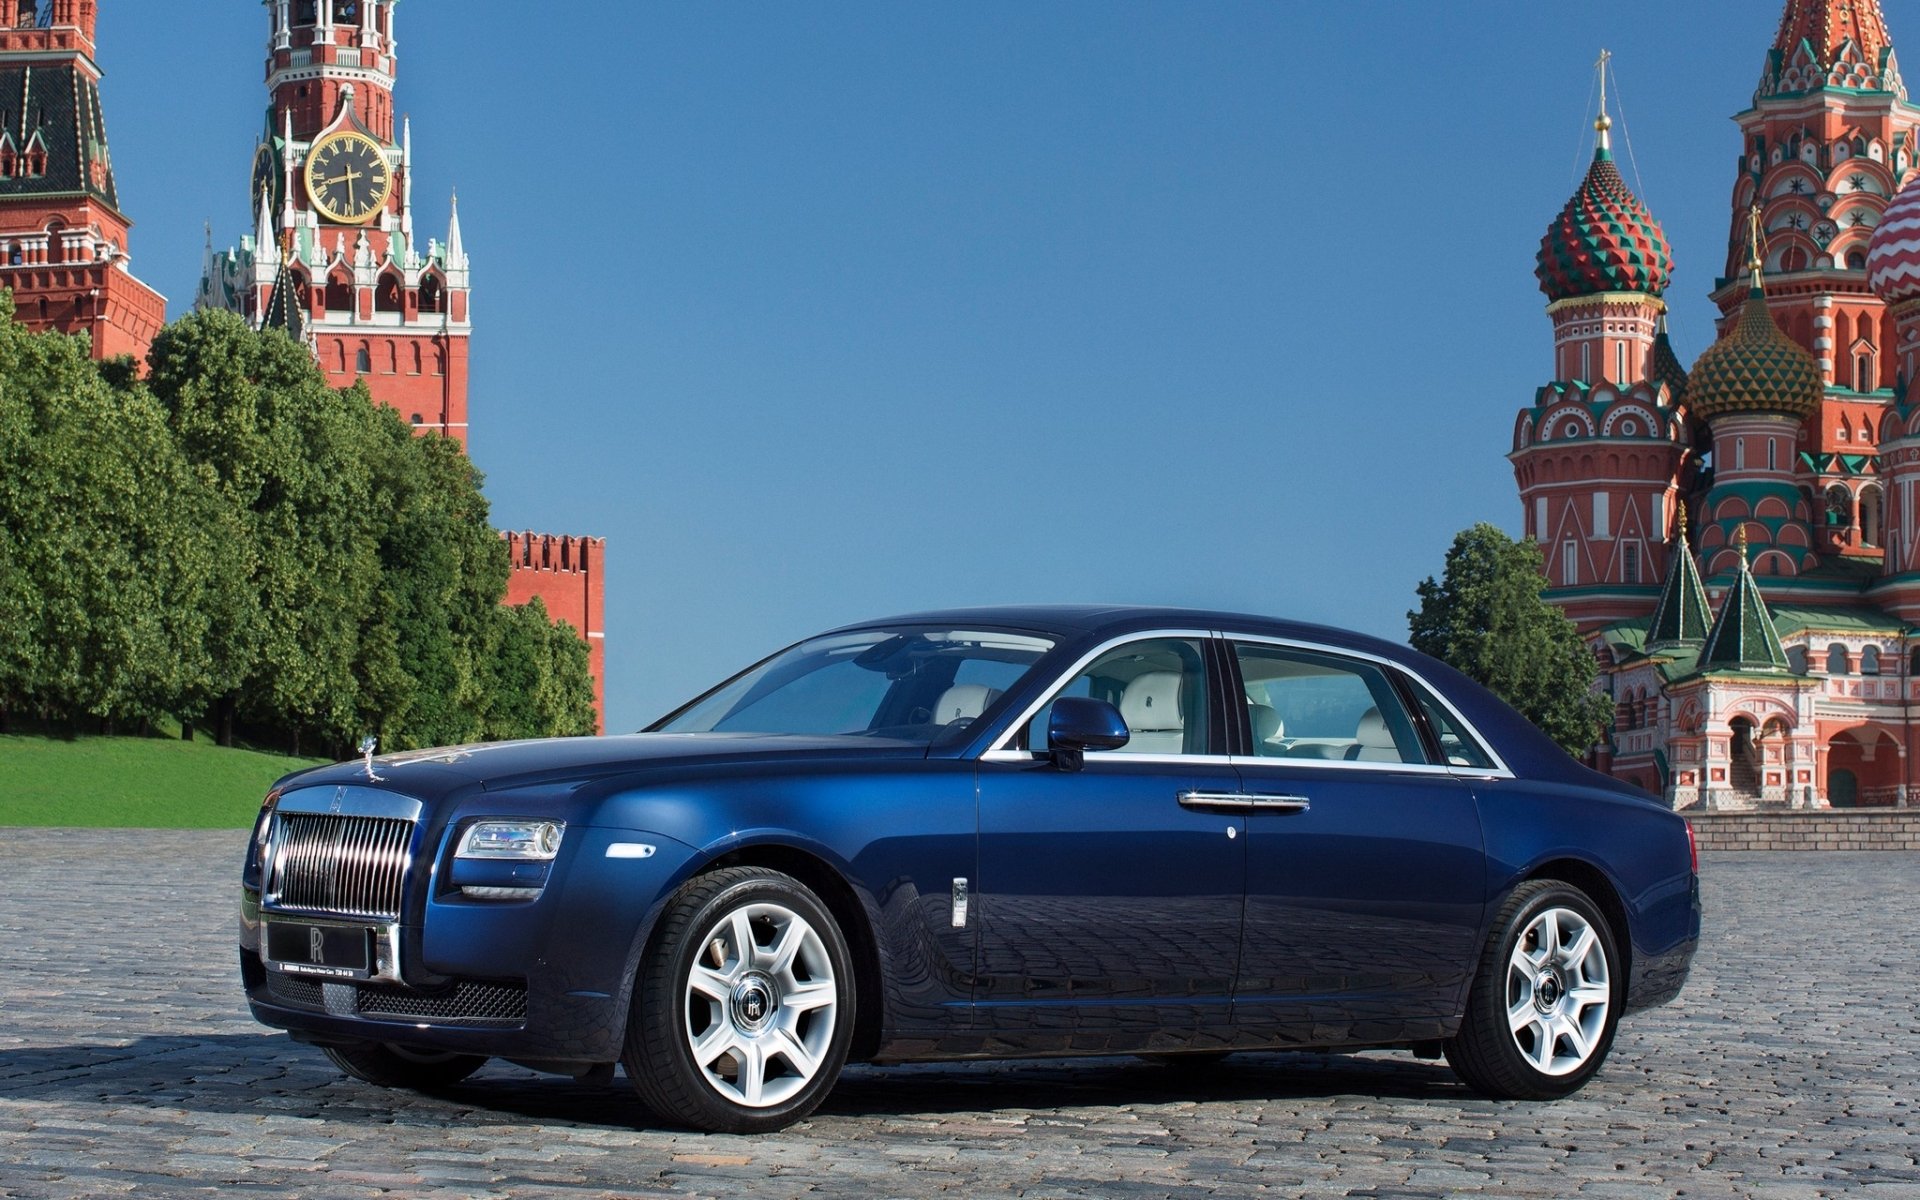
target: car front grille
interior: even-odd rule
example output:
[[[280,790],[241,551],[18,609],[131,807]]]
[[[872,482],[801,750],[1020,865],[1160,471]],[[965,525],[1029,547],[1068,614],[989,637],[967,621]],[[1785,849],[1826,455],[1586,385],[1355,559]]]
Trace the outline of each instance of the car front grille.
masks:
[[[396,920],[400,917],[402,889],[414,822],[400,819],[349,815],[283,813],[276,817],[271,844],[271,865],[266,885],[266,901],[272,908],[378,920]]]
[[[296,1007],[325,1010],[334,1015],[356,1015],[373,1019],[402,1019],[422,1023],[524,1025],[527,1013],[527,990],[524,984],[464,980],[443,991],[426,993],[362,984],[320,984],[270,971],[267,981],[269,997],[276,1003]]]

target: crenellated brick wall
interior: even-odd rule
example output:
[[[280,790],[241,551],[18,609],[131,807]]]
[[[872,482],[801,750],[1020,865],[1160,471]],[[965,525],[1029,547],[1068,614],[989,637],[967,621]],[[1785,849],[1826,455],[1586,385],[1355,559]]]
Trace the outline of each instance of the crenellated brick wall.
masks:
[[[552,619],[566,622],[587,642],[601,731],[605,732],[604,617],[604,579],[602,565],[606,539],[508,531],[502,534],[508,545],[510,568],[506,603],[520,606],[539,596]]]
[[[1920,810],[1909,809],[1688,813],[1700,851],[1786,850],[1791,851],[1841,850],[1907,851],[1920,850]]]

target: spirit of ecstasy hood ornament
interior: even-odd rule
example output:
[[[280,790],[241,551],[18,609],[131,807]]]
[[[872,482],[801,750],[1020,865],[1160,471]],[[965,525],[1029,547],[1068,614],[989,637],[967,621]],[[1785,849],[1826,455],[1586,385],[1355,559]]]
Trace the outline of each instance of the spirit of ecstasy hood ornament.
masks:
[[[377,737],[369,735],[363,738],[360,742],[358,748],[363,757],[366,774],[370,780],[381,782],[382,778],[374,770],[374,756],[377,749],[378,741]]]

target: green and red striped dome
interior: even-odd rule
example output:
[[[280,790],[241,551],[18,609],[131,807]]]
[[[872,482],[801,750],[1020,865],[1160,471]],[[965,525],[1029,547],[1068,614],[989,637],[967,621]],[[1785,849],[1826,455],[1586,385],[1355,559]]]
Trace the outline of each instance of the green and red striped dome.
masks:
[[[1641,293],[1658,297],[1664,293],[1672,276],[1671,250],[1661,227],[1625,183],[1605,146],[1599,149],[1584,182],[1546,232],[1537,259],[1536,275],[1545,294],[1553,301],[1610,293]]]

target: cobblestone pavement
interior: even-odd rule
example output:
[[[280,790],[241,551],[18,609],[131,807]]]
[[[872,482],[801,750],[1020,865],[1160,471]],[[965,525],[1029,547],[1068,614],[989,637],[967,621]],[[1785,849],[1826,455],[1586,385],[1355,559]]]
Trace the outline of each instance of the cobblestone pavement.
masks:
[[[1920,1038],[1913,981],[1920,968],[1911,901],[1920,890],[1920,855],[1718,855],[1704,864],[1708,937],[1682,1001],[1627,1021],[1607,1069],[1576,1098],[1552,1104],[1497,1104],[1468,1095],[1444,1067],[1399,1056],[1248,1055],[1188,1073],[1126,1060],[852,1069],[817,1117],[775,1137],[710,1137],[651,1128],[623,1083],[596,1089],[495,1064],[445,1098],[387,1092],[341,1078],[321,1055],[251,1023],[238,990],[231,914],[242,834],[0,831],[0,1197],[142,1196],[465,1197],[1040,1197],[1359,1196],[1363,1197],[1919,1197]]]

